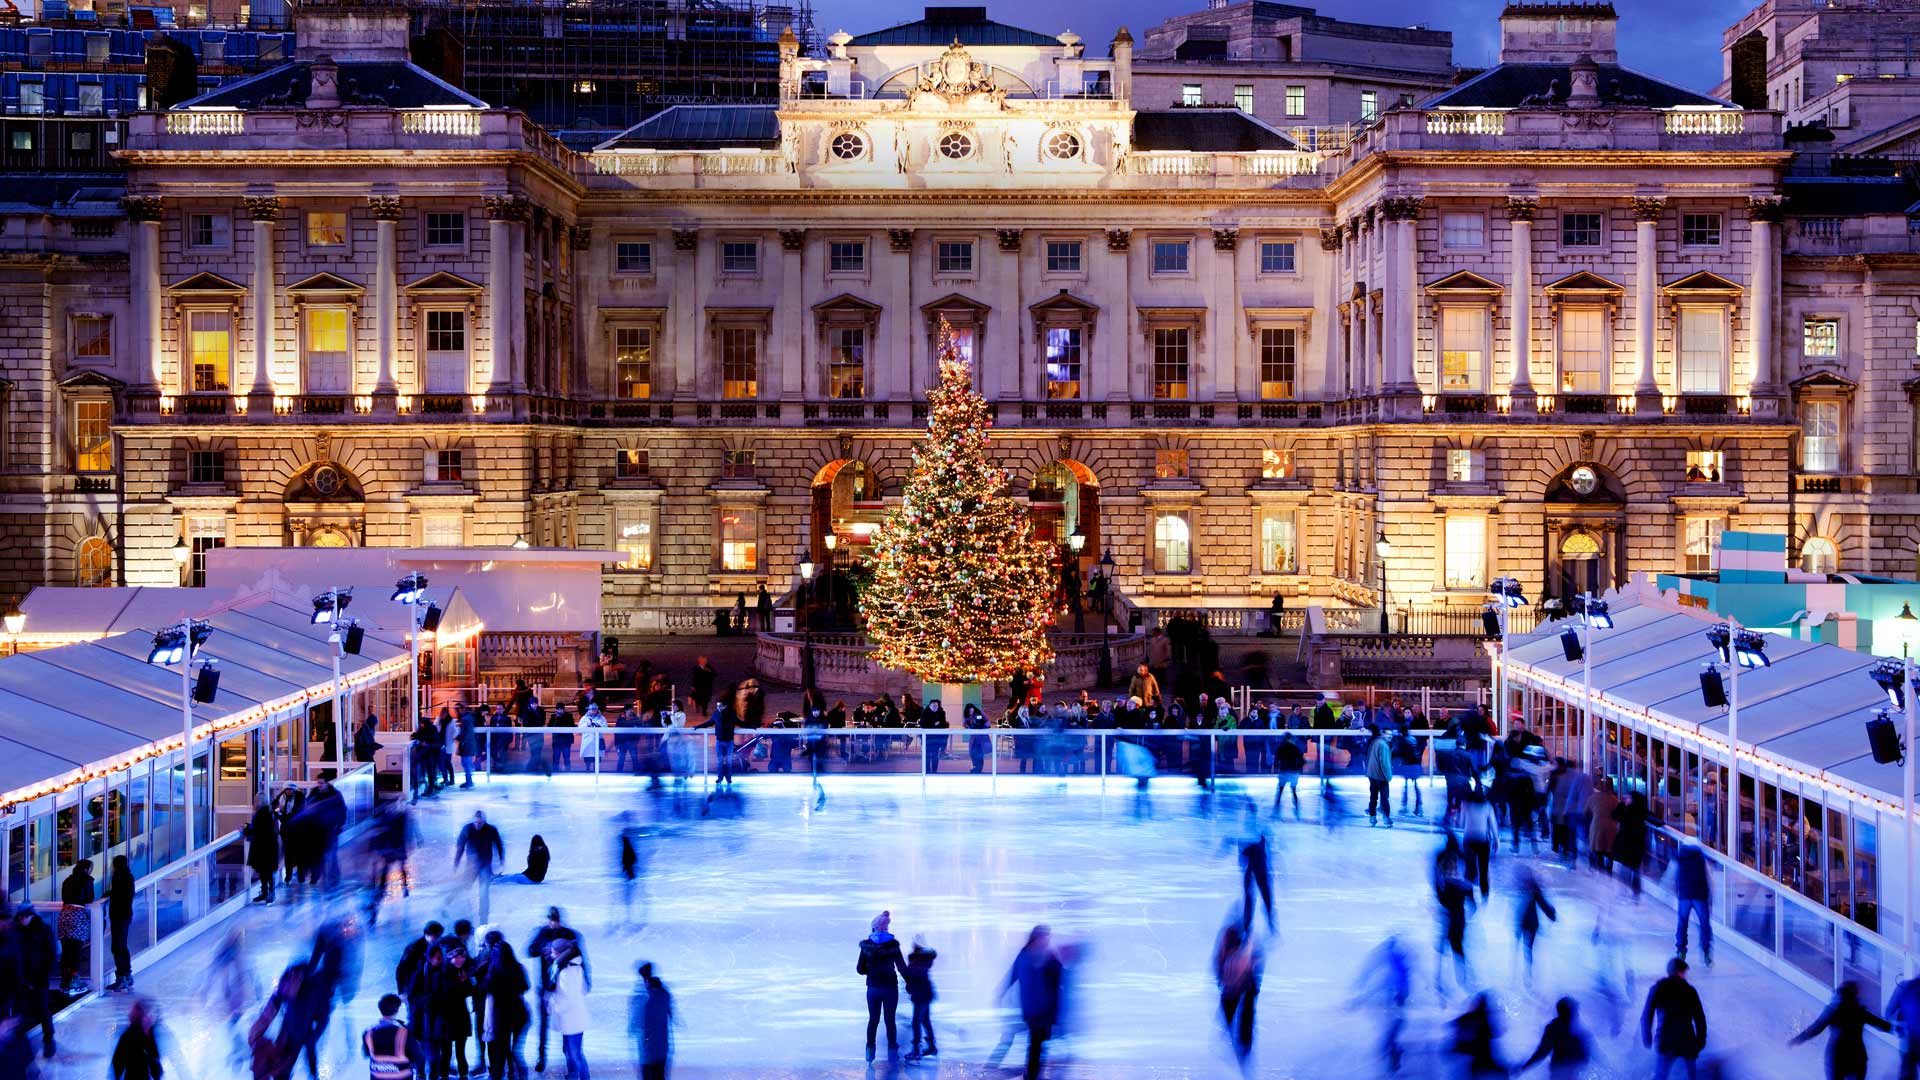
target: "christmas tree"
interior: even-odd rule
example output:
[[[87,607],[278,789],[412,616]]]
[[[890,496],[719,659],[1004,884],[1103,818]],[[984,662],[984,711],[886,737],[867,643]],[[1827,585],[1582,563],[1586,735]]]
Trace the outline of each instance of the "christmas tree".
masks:
[[[988,436],[991,420],[986,402],[972,387],[969,365],[959,358],[943,321],[939,334],[940,384],[929,393],[929,438],[914,452],[912,470],[900,506],[889,511],[873,538],[871,583],[862,594],[861,607],[878,664],[908,672],[930,683],[964,683],[1004,679],[1017,671],[1038,672],[1053,656],[1046,634],[1053,617],[1050,605],[1054,578],[1047,545],[1035,539],[1026,513],[1005,493],[1007,474],[988,458]]]

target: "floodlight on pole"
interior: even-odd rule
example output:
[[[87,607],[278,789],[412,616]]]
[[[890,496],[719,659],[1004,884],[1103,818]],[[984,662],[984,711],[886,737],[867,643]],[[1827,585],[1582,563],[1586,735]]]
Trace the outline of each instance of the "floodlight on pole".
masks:
[[[1890,705],[1897,709],[1904,708],[1906,695],[1906,665],[1902,660],[1886,659],[1875,664],[1868,672],[1871,679],[1886,693]]]
[[[351,588],[332,588],[313,597],[313,612],[310,620],[313,625],[327,625],[335,623],[343,611],[351,604],[352,592]]]
[[[428,583],[426,576],[415,571],[398,580],[389,599],[404,605],[414,605],[420,602]]]

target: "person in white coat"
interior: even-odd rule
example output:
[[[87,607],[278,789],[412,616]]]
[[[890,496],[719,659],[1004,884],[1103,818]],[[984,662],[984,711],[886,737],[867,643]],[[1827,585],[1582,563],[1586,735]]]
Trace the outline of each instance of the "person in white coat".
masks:
[[[563,1054],[567,1065],[567,1074],[578,1080],[590,1080],[590,1072],[584,1053],[583,1042],[589,1015],[587,997],[589,990],[578,950],[563,945],[557,959],[553,979],[553,989],[548,992],[548,1013],[561,1038]]]
[[[609,727],[599,706],[596,702],[587,706],[576,726],[581,731],[579,753],[588,770],[598,773],[604,737],[599,732]]]

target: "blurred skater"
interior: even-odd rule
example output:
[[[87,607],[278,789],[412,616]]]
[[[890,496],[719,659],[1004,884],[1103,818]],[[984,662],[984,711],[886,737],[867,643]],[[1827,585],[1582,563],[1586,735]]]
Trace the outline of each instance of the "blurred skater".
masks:
[[[1439,917],[1439,932],[1436,942],[1437,960],[1435,978],[1436,992],[1444,999],[1447,995],[1444,982],[1448,956],[1452,958],[1456,982],[1461,990],[1472,989],[1473,983],[1470,966],[1465,951],[1465,934],[1469,913],[1474,907],[1472,887],[1458,875],[1437,879],[1434,888]]]
[[[1868,1056],[1864,1036],[1864,1029],[1870,1026],[1883,1031],[1892,1031],[1892,1026],[1861,1002],[1858,983],[1852,980],[1843,982],[1826,1008],[1809,1026],[1791,1039],[1789,1045],[1798,1045],[1810,1040],[1823,1031],[1830,1032],[1826,1056],[1827,1080],[1866,1080],[1868,1073]]]
[[[636,1059],[640,1080],[666,1080],[671,1057],[671,1029],[675,1022],[671,994],[662,980],[658,978],[651,963],[643,962],[638,967],[639,980],[636,984],[630,1008],[630,1029],[636,1041]]]
[[[909,999],[913,1006],[911,1025],[911,1050],[907,1060],[912,1062],[938,1053],[931,1016],[931,1005],[936,997],[930,974],[931,968],[937,956],[936,951],[926,947],[923,936],[915,935],[911,951],[907,954],[905,982]]]
[[[1041,924],[1032,930],[1026,943],[1016,956],[1000,988],[999,997],[1015,991],[1019,1007],[1018,1021],[1009,1027],[989,1057],[989,1065],[996,1068],[1007,1054],[1016,1035],[1024,1028],[1028,1041],[1025,1071],[1026,1080],[1034,1080],[1041,1075],[1045,1045],[1051,1038],[1060,1013],[1064,966],[1052,947],[1050,929]]]
[[[1394,935],[1380,945],[1362,970],[1354,1004],[1364,1006],[1377,1006],[1383,1013],[1383,1028],[1379,1052],[1389,1073],[1398,1073],[1404,1056],[1401,1035],[1406,1023],[1406,1011],[1412,988],[1412,961],[1400,939]]]
[[[1467,1011],[1452,1021],[1452,1050],[1461,1060],[1465,1076],[1471,1078],[1496,1077],[1504,1078],[1509,1074],[1498,1054],[1499,1032],[1488,997],[1484,992],[1475,996]]]
[[[1539,1043],[1531,1056],[1516,1068],[1516,1072],[1522,1072],[1542,1061],[1547,1061],[1550,1080],[1579,1080],[1592,1055],[1589,1040],[1579,1025],[1575,1000],[1569,997],[1562,997],[1556,1002],[1554,1018],[1545,1026]]]
[[[1920,976],[1899,982],[1890,995],[1884,1010],[1884,1016],[1894,1027],[1900,1052],[1900,1060],[1897,1074],[1898,1080],[1913,1080],[1920,1075],[1920,1017]]]
[[[1214,971],[1219,988],[1222,1020],[1243,1072],[1247,1071],[1254,1038],[1256,1005],[1263,969],[1263,955],[1246,930],[1251,914],[1249,909],[1239,923],[1231,923],[1222,930],[1217,942],[1214,957]]]
[[[143,998],[136,997],[129,1011],[127,1021],[114,1046],[110,1063],[111,1080],[160,1080],[164,1071],[159,1043],[157,1018],[150,1003]]]
[[[474,906],[479,923],[488,923],[490,914],[490,890],[500,861],[504,859],[504,845],[499,831],[487,821],[484,812],[476,811],[471,822],[463,827],[457,838],[454,865],[457,870],[464,859],[471,858],[471,878],[474,895]]]
[[[1521,944],[1525,967],[1525,979],[1528,986],[1532,984],[1535,941],[1541,928],[1541,915],[1550,921],[1557,921],[1557,911],[1546,897],[1537,876],[1530,870],[1523,870],[1520,884],[1520,906],[1517,924],[1517,936]]]
[[[1239,854],[1243,887],[1241,928],[1243,936],[1250,930],[1254,912],[1254,900],[1256,891],[1263,906],[1269,932],[1276,930],[1273,906],[1268,836],[1263,832],[1256,839],[1241,846]]]
[[[1675,1063],[1682,1064],[1685,1075],[1691,1080],[1697,1074],[1697,1060],[1705,1045],[1707,1034],[1706,1020],[1698,994],[1686,979],[1689,964],[1682,958],[1676,957],[1668,962],[1667,974],[1651,988],[1642,1013],[1640,1024],[1643,1044],[1656,1050],[1655,1080],[1668,1080]]]

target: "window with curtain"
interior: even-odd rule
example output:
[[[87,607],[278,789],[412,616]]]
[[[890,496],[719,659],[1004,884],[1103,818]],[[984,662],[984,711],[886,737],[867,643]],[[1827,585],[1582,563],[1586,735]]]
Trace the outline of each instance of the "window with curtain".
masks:
[[[1296,524],[1292,514],[1275,514],[1265,515],[1261,521],[1260,549],[1261,553],[1261,572],[1271,574],[1290,574],[1296,572]]]
[[[1724,392],[1726,359],[1725,313],[1720,308],[1681,308],[1679,315],[1679,340],[1680,389],[1682,393],[1720,394]]]
[[[345,308],[307,308],[304,313],[304,345],[306,365],[306,391],[312,393],[345,393],[350,391],[349,313]]]
[[[1445,587],[1449,589],[1477,589],[1486,587],[1486,519],[1478,516],[1448,515],[1445,524]]]
[[[1683,520],[1683,564],[1685,573],[1707,573],[1713,570],[1714,553],[1725,524],[1724,519],[1716,517],[1691,517]]]
[[[188,313],[190,389],[195,393],[225,392],[230,389],[232,333],[232,315],[224,311],[193,311]]]
[[[1296,382],[1296,350],[1297,330],[1290,327],[1269,327],[1261,329],[1259,337],[1260,395],[1263,399],[1290,399],[1295,396]]]
[[[1441,391],[1476,392],[1481,389],[1486,349],[1487,313],[1481,308],[1450,306],[1441,308]]]
[[[1049,400],[1074,400],[1081,398],[1082,384],[1082,329],[1078,327],[1049,327],[1045,334],[1045,362],[1046,396]]]
[[[1825,473],[1838,472],[1840,465],[1840,403],[1836,401],[1809,401],[1802,406],[1802,469],[1807,472]]]
[[[438,309],[425,311],[425,392],[440,394],[466,393],[468,386],[469,364],[468,360],[466,311],[457,309]]]
[[[1190,534],[1188,516],[1183,512],[1170,512],[1157,515],[1154,526],[1154,573],[1177,574],[1190,572],[1191,567]]]
[[[1184,327],[1161,327],[1154,330],[1153,378],[1153,397],[1164,400],[1183,400],[1188,397],[1189,381],[1189,329]]]
[[[654,515],[652,506],[616,506],[613,521],[613,548],[623,556],[616,568],[629,571],[644,571],[653,569],[654,553]]]
[[[828,380],[828,396],[834,399],[860,399],[866,396],[864,355],[866,342],[866,329],[862,327],[835,327],[830,332],[830,350]]]
[[[1597,307],[1585,308],[1564,308],[1560,317],[1560,358],[1561,392],[1577,394],[1602,394],[1609,390],[1605,310]]]
[[[732,399],[749,399],[758,397],[758,344],[757,331],[749,327],[726,327],[721,332],[722,397]]]
[[[651,397],[651,380],[654,345],[653,329],[649,327],[620,327],[615,330],[617,397],[629,399],[643,399]]]
[[[82,473],[108,473],[113,471],[113,448],[110,428],[112,413],[111,401],[97,399],[74,401],[72,412],[72,433],[75,471]]]
[[[720,516],[720,567],[724,572],[751,572],[758,569],[757,548],[757,511],[745,508],[723,510]]]

